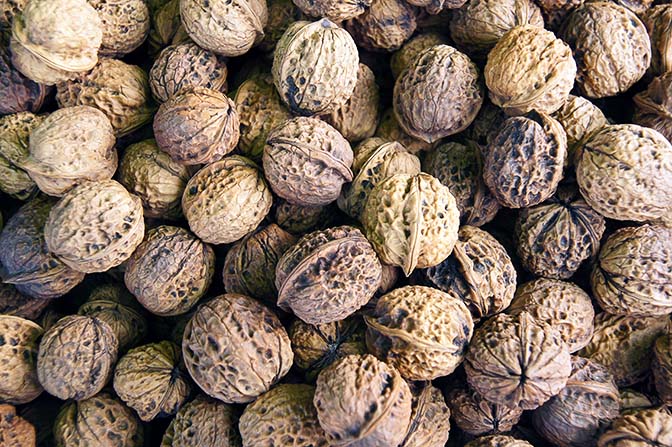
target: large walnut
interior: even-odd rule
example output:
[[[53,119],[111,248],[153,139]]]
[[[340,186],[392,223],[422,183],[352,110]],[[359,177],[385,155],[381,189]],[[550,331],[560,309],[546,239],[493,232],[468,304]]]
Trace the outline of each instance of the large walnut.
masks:
[[[20,166],[22,161],[29,155],[28,144],[30,132],[40,124],[47,116],[39,116],[29,112],[21,112],[14,114],[0,117],[0,191],[19,200],[25,200],[31,197],[37,190],[37,186],[28,173]]]
[[[238,429],[238,419],[237,412],[232,406],[203,395],[198,395],[195,399],[181,407],[168,427],[162,439],[161,447],[241,447],[241,441]]]
[[[6,315],[0,315],[0,378],[0,401],[15,404],[22,404],[32,401],[42,393],[43,389],[38,380],[36,363],[39,339],[44,331],[37,323],[18,317]]]
[[[38,112],[42,107],[47,97],[50,90],[47,86],[35,82],[22,75],[11,63],[11,55],[8,47],[1,45],[0,52],[0,95],[4,99],[0,104],[0,115],[22,112],[26,111],[33,112]],[[0,4],[0,23],[2,20],[2,7]],[[10,2],[4,1],[2,5]]]
[[[643,12],[640,16],[648,32],[651,42],[651,47],[652,53],[651,60],[651,64],[649,68],[649,73],[655,76],[659,76],[672,70],[672,54],[670,51],[670,45],[672,42],[672,34],[670,30],[672,23],[672,6],[664,4],[660,4]]]
[[[411,419],[408,432],[399,447],[444,447],[449,437],[450,427],[450,412],[442,393],[439,389],[428,383],[426,384],[417,384],[411,387],[413,395]]]
[[[434,46],[447,44],[447,39],[442,34],[434,32],[420,33],[409,40],[398,50],[393,53],[390,62],[390,66],[394,79],[398,78],[401,73],[411,66],[414,60],[420,53],[429,48]]]
[[[32,447],[36,445],[36,430],[34,426],[24,418],[18,416],[16,410],[12,405],[4,404],[0,404],[0,445],[7,447]]]
[[[337,23],[354,18],[364,13],[370,7],[372,0],[364,0],[360,1],[354,0],[294,0],[294,2],[303,12],[309,16],[319,18],[324,17]]]
[[[517,439],[513,437],[504,435],[492,435],[479,438],[470,442],[465,445],[465,447],[534,447],[526,441]]]
[[[632,447],[665,446],[672,445],[672,416],[668,410],[662,409],[646,409],[626,414],[615,420],[610,429],[600,436],[597,445],[599,447]]]
[[[31,320],[37,320],[40,315],[51,303],[51,299],[34,298],[20,293],[15,286],[5,282],[0,282],[0,315],[9,315]]]
[[[112,328],[119,342],[119,353],[124,352],[138,344],[146,335],[148,331],[148,324],[141,312],[138,305],[133,302],[127,302],[123,300],[117,300],[111,296],[107,297],[94,291],[86,302],[79,307],[78,314],[94,317],[105,322]],[[128,294],[130,299],[134,300],[133,297]]]
[[[668,141],[672,140],[672,72],[668,72],[658,77],[653,79],[646,90],[639,93],[633,97],[634,107],[634,112],[633,121],[642,126],[651,128],[661,133]]]
[[[658,394],[663,403],[669,406],[672,402],[672,334],[667,334],[659,337],[653,345],[654,357],[652,364],[652,370],[655,383],[655,387]]]
[[[566,164],[573,165],[575,161],[575,155],[581,145],[594,134],[609,124],[601,109],[583,97],[571,95],[561,108],[556,111],[552,116],[561,124],[567,136],[568,150],[567,160]]]
[[[346,28],[361,48],[373,51],[392,51],[401,47],[415,32],[417,25],[417,9],[409,3],[403,0],[372,0],[370,6],[367,11],[355,18],[344,23]]]
[[[87,0],[96,10],[101,21],[103,34],[101,46],[99,52],[100,56],[120,57],[132,52],[140,46],[148,36],[150,25],[150,14],[146,1],[142,0]]]
[[[458,427],[467,433],[476,436],[502,433],[510,431],[518,422],[524,411],[517,406],[511,407],[504,405],[492,403],[484,398],[477,392],[470,389],[455,389],[448,394],[447,401],[451,410],[451,415]]]

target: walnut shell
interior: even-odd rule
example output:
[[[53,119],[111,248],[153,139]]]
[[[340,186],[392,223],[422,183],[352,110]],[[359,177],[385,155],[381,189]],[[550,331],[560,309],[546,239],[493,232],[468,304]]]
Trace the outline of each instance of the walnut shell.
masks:
[[[324,17],[334,22],[339,23],[346,20],[352,19],[362,14],[371,6],[372,0],[364,0],[360,1],[354,0],[293,0],[296,5],[307,15],[312,17],[319,18]]]
[[[485,100],[476,118],[472,123],[461,135],[463,137],[462,141],[465,145],[470,141],[475,143],[481,148],[481,155],[484,155],[485,148],[489,145],[496,136],[503,124],[509,117],[502,109],[492,104],[489,100]]]
[[[30,132],[42,122],[46,116],[40,116],[27,112],[21,112],[14,114],[0,117],[0,190],[10,196],[19,200],[27,200],[38,190],[37,186],[26,171],[20,167],[22,161],[29,155],[28,142]]]
[[[404,0],[372,0],[370,6],[367,11],[355,18],[346,22],[345,27],[362,49],[373,51],[393,51],[399,49],[415,32],[417,25],[416,17],[417,15],[416,8]]]
[[[382,273],[382,268],[377,255],[370,243],[357,228],[346,226],[341,226],[311,233],[303,237],[292,247],[283,254],[276,266],[275,284],[278,290],[278,307],[291,312],[308,324],[322,324],[341,320],[359,309],[371,299],[379,286]]]
[[[103,35],[99,54],[103,56],[120,57],[132,52],[142,44],[148,36],[150,25],[150,19],[149,10],[144,0],[87,0],[96,10],[101,20]]]
[[[271,311],[253,299],[243,295],[225,294],[217,297],[199,307],[185,328],[182,348],[186,366],[194,381],[209,395],[227,403],[246,403],[252,401],[265,392],[288,372],[293,362],[293,356],[288,335],[278,319]]]
[[[17,290],[15,286],[5,282],[0,282],[0,315],[9,315],[31,320],[37,320],[40,315],[44,310],[51,303],[51,299],[34,298],[22,294]]]
[[[78,400],[87,399],[98,393],[106,384],[111,377],[117,357],[118,341],[114,332],[108,324],[94,317],[71,315],[63,318],[45,332],[40,343],[37,360],[37,373],[39,381],[47,392],[63,400],[70,399]]]
[[[669,193],[672,188],[672,145],[657,131],[633,124],[607,125],[587,141],[577,155],[576,176],[581,193],[590,206],[605,217],[618,220],[651,221],[666,220],[672,222],[672,197]]]
[[[664,404],[669,405],[672,403],[672,335],[668,334],[659,337],[653,345],[654,358],[652,364],[652,370],[655,383],[655,388],[660,398]]]
[[[648,70],[651,75],[658,76],[672,70],[672,48],[670,45],[672,42],[672,34],[669,29],[672,24],[672,7],[665,5],[658,5],[645,11],[639,16],[646,28],[650,37],[652,54],[650,66]]]
[[[112,328],[119,342],[119,352],[124,352],[138,344],[146,335],[148,331],[148,325],[144,316],[135,308],[121,303],[109,300],[92,300],[90,299],[80,306],[77,314],[94,317],[105,322]]]
[[[50,91],[50,89],[45,85],[37,83],[27,78],[18,71],[11,63],[11,55],[8,47],[3,45],[0,49],[0,95],[4,99],[0,104],[0,115],[3,115],[27,111],[30,112],[38,112],[42,107]],[[2,22],[2,16],[1,11],[4,5],[9,4],[9,1],[3,1],[3,6],[0,6],[0,22]]]
[[[470,389],[455,389],[448,394],[447,401],[451,410],[451,414],[457,425],[460,429],[471,435],[477,436],[501,433],[510,431],[518,422],[522,415],[523,410],[517,406],[511,407],[490,402],[484,398],[477,392]]]
[[[166,46],[192,42],[182,23],[180,15],[180,0],[171,0],[152,7],[150,2],[150,9],[152,17],[149,38],[149,54],[154,57]]]
[[[642,126],[651,128],[661,133],[668,141],[672,140],[672,106],[672,73],[666,73],[653,79],[646,90],[639,93],[633,97],[634,107],[634,112],[633,121]]]
[[[8,31],[11,31],[12,23],[14,16],[19,15],[24,8],[28,0],[3,0],[0,4],[0,32],[5,33]]]
[[[153,128],[157,144],[161,149],[169,154],[174,161],[187,165],[206,164],[218,161],[234,149],[240,136],[238,115],[233,101],[221,92],[199,86],[188,89],[183,89],[160,106],[154,118]]]
[[[89,295],[87,301],[105,301],[117,303],[137,310],[141,310],[141,307],[135,298],[127,289],[123,283],[114,282],[100,285],[94,288]]]
[[[0,445],[7,447],[30,447],[36,445],[36,431],[34,426],[29,422],[23,418],[18,416],[15,409],[12,405],[4,404],[0,404]]]
[[[21,404],[29,402],[35,399],[42,393],[43,389],[38,380],[36,363],[39,339],[43,335],[43,330],[37,323],[18,317],[6,315],[0,315],[0,363],[3,367],[0,371],[0,401],[15,404]]]
[[[353,160],[353,153],[349,143],[338,131],[328,124],[316,118],[300,117],[283,122],[271,132],[264,149],[263,162],[264,173],[271,187],[276,194],[294,204],[306,206],[317,206],[329,204],[337,199],[344,183],[352,181],[353,174],[350,168]]]
[[[565,104],[552,115],[562,126],[567,136],[568,148],[567,164],[573,165],[576,153],[585,141],[608,124],[608,122],[602,111],[588,100],[578,96],[570,95]]]
[[[298,447],[326,447],[330,445],[323,430],[318,423],[317,414],[313,402],[315,387],[303,384],[281,384],[260,396],[252,403],[247,406],[241,416],[239,425],[243,447],[274,447],[280,445]]]
[[[290,25],[295,22],[306,18],[301,11],[291,0],[267,0],[268,16],[268,21],[264,29],[264,36],[258,47],[261,51],[270,52],[274,51],[277,43]]]
[[[672,445],[672,415],[664,409],[647,409],[624,415],[614,421],[610,429],[601,435],[596,446],[601,447],[643,447],[657,445],[663,446],[668,445]]]
[[[333,205],[308,207],[292,204],[281,198],[278,202],[274,212],[275,221],[281,228],[295,235],[302,235],[320,229],[331,227],[338,216]]]
[[[445,446],[449,437],[450,427],[450,411],[440,390],[430,384],[423,384],[411,388],[413,395],[411,421],[408,432],[399,447],[441,447]]]
[[[525,116],[508,118],[503,124],[497,135],[487,147],[484,165],[484,181],[498,201],[504,206],[511,208],[520,208],[529,207],[540,203],[553,196],[561,179],[567,154],[567,142],[566,135],[560,123],[545,113],[534,111]]]
[[[422,151],[430,151],[435,145],[431,144],[411,136],[404,131],[400,125],[395,115],[393,108],[389,108],[382,114],[379,125],[376,131],[375,136],[391,142],[397,142],[401,144],[412,154],[416,154]]]
[[[333,363],[322,371],[318,377],[314,400],[319,422],[327,435],[330,445],[375,446],[397,446],[403,441],[408,430],[412,409],[412,395],[407,384],[395,369],[368,355],[349,355]]]
[[[410,135],[432,144],[442,138],[461,132],[473,122],[483,102],[483,91],[478,79],[479,72],[476,66],[466,55],[447,45],[438,45],[424,50],[414,59],[409,68],[400,74],[395,83],[393,98],[394,112],[401,127]]]
[[[182,209],[192,231],[204,242],[214,244],[232,243],[248,234],[258,226],[268,213],[272,204],[272,194],[258,168],[253,162],[241,156],[229,156],[198,171],[188,182],[182,198]]]
[[[486,321],[483,325],[476,329],[465,358],[465,367],[468,383],[486,399],[494,403],[510,406],[518,406],[525,410],[532,410],[542,405],[563,389],[571,372],[571,363],[568,347],[554,328],[545,322],[535,320],[528,312],[522,312],[514,316],[499,314]]]
[[[51,210],[44,226],[45,240],[49,251],[74,270],[89,273],[106,271],[123,263],[141,242],[144,236],[144,225],[141,200],[131,194],[120,184],[112,179],[98,182],[88,182],[75,187],[56,203]]]
[[[238,419],[235,409],[229,405],[203,395],[198,395],[195,399],[181,407],[167,429],[162,440],[161,447],[241,447],[241,440],[238,431]]]
[[[470,442],[465,445],[465,447],[534,447],[526,441],[517,439],[510,436],[502,435],[492,435],[479,438]]]
[[[572,48],[577,67],[576,81],[579,91],[591,98],[602,98],[616,95],[626,91],[644,75],[651,61],[651,44],[645,27],[636,15],[624,7],[611,2],[597,1],[583,4],[570,13],[559,32],[560,36]]]
[[[356,85],[359,61],[357,47],[350,34],[328,19],[323,19],[313,22],[299,21],[291,24],[278,42],[274,54],[272,72],[275,85],[282,99],[294,114],[309,115],[329,113],[344,104],[352,95]]]
[[[621,415],[642,409],[653,407],[653,404],[647,395],[627,388],[621,388],[619,391]]]
[[[418,55],[425,50],[434,46],[447,44],[447,39],[441,34],[434,32],[420,33],[409,40],[398,50],[393,53],[390,60],[390,66],[394,79],[398,78],[403,71],[410,67],[413,62]]]

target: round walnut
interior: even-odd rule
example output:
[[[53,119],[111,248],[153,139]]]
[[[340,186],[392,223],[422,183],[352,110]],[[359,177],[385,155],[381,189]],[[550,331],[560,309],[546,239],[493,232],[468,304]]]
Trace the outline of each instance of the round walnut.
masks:
[[[409,134],[428,143],[434,143],[440,139],[460,132],[468,127],[475,118],[483,102],[482,88],[478,80],[479,74],[477,67],[466,55],[447,45],[437,45],[421,52],[395,82],[393,98],[394,112],[402,128]]]
[[[390,61],[390,65],[394,79],[398,78],[402,72],[411,66],[415,58],[423,51],[431,47],[447,44],[447,39],[441,34],[434,32],[428,32],[419,34],[409,40],[397,51],[393,53]]]
[[[450,407],[451,415],[459,428],[470,435],[477,436],[501,433],[510,431],[518,422],[522,415],[523,410],[517,406],[511,407],[490,402],[484,398],[478,393],[470,389],[455,389],[448,394],[447,401]]]
[[[657,339],[653,346],[654,356],[652,364],[652,370],[655,383],[655,387],[662,402],[669,406],[672,402],[672,334],[666,334]]]
[[[281,384],[260,396],[252,403],[246,407],[240,418],[239,426],[243,447],[273,447],[281,445],[290,445],[294,447],[325,447],[329,446],[324,430],[319,425],[315,408],[313,402],[315,387],[304,384]]]
[[[382,114],[379,125],[376,131],[375,136],[391,142],[397,142],[403,145],[410,153],[417,154],[422,151],[430,151],[435,145],[431,144],[411,136],[404,131],[400,125],[395,115],[393,108],[389,108]]]
[[[634,112],[633,121],[642,126],[651,128],[661,133],[668,141],[672,140],[672,71],[653,79],[646,90],[639,93],[633,97],[634,107]]]
[[[115,334],[119,343],[119,352],[124,352],[133,347],[143,340],[148,331],[148,325],[146,320],[139,310],[132,305],[116,301],[112,299],[96,299],[93,293],[88,301],[81,305],[78,310],[78,314],[93,317],[105,322],[111,327]]]
[[[230,248],[224,261],[223,276],[224,287],[227,293],[234,293],[246,295],[259,299],[268,304],[274,305],[278,294],[275,284],[275,270],[279,259],[297,241],[296,237],[288,233],[275,224],[271,224],[250,234]]]
[[[647,30],[650,38],[652,54],[651,57],[651,63],[648,72],[656,77],[672,70],[672,54],[670,45],[672,42],[672,34],[670,30],[672,23],[672,6],[663,4],[644,11],[639,15]]]
[[[31,320],[37,320],[44,310],[48,307],[51,302],[49,299],[35,298],[21,294],[14,286],[5,282],[0,282],[0,315],[14,316]]]
[[[319,206],[329,204],[338,198],[343,184],[353,180],[353,174],[350,168],[353,161],[353,153],[349,143],[338,131],[328,124],[316,118],[300,117],[283,122],[270,133],[264,150],[263,159],[264,174],[274,192],[291,203],[304,206]]]
[[[293,356],[288,335],[275,314],[252,298],[236,294],[224,294],[200,306],[186,326],[182,346],[185,363],[192,378],[208,395],[227,403],[249,403],[265,392],[288,372],[293,362]]]
[[[415,384],[410,388],[413,394],[411,420],[408,431],[403,441],[398,447],[444,447],[449,437],[450,427],[450,411],[440,390],[430,384]]]
[[[38,324],[23,318],[6,315],[0,315],[0,366],[0,401],[15,404],[22,404],[32,401],[42,393],[43,389],[38,380],[36,362],[39,339],[44,331]]]
[[[52,113],[31,131],[29,142],[29,156],[21,162],[21,167],[26,170],[42,191],[52,196],[62,196],[75,186],[88,180],[93,181],[109,180],[117,169],[118,155],[114,146],[115,140],[112,126],[104,113],[95,108],[85,105],[59,109]]]
[[[85,275],[67,266],[52,254],[46,245],[44,233],[45,223],[56,200],[44,197],[39,197],[23,205],[8,221],[0,234],[0,263],[3,267],[2,282],[9,284],[13,284],[19,292],[35,299],[41,299],[47,302],[51,299],[60,297],[66,294],[82,281]]]
[[[618,220],[647,221],[667,220],[672,223],[672,197],[669,193],[672,189],[672,145],[659,133],[655,130],[632,124],[606,126],[587,141],[577,155],[576,177],[581,193],[590,206],[605,217]]]
[[[363,221],[367,237],[384,263],[401,267],[408,277],[415,268],[424,268],[437,265],[449,256],[458,238],[459,214],[455,200],[448,188],[442,185],[436,178],[424,173],[414,175],[398,174],[384,180],[371,191],[363,217]]]
[[[40,125],[46,116],[40,116],[27,112],[20,112],[15,114],[0,117],[0,190],[10,196],[19,200],[25,200],[31,197],[37,191],[37,186],[26,171],[20,166],[22,161],[29,155],[28,144],[30,131]]]
[[[283,229],[295,235],[302,235],[316,230],[330,227],[338,219],[337,211],[333,205],[309,207],[292,204],[283,199],[279,199],[275,208],[274,215],[276,223]]]
[[[161,447],[241,447],[241,440],[238,431],[238,418],[235,409],[229,405],[203,395],[198,395],[195,399],[181,407],[171,422],[162,439]]]
[[[501,205],[511,208],[520,208],[529,207],[540,203],[553,196],[561,179],[567,154],[567,141],[565,132],[559,122],[542,112],[534,111],[525,116],[513,117],[506,120],[494,139],[490,143],[486,151],[484,166],[484,181]]]
[[[602,309],[614,315],[647,316],[666,315],[672,313],[672,229],[661,226],[645,225],[638,227],[625,227],[611,234],[602,247],[591,277],[591,283],[594,296]]]
[[[149,83],[154,98],[161,103],[167,101],[184,89],[189,89],[195,87],[204,87],[215,91],[226,92],[228,70],[223,58],[210,51],[201,48],[193,43],[185,43],[169,46],[162,51],[154,62],[149,74]]]
[[[63,197],[51,210],[44,226],[44,234],[48,250],[69,267],[80,272],[90,273],[106,271],[123,263],[141,242],[144,236],[144,225],[141,200],[137,197],[132,195],[120,184],[112,179],[98,182],[88,182],[74,188]]]
[[[306,18],[301,10],[291,0],[267,0],[268,16],[268,22],[264,29],[264,35],[262,41],[258,44],[258,48],[262,51],[270,53],[274,51],[277,43],[290,25],[295,22]]]
[[[248,159],[238,156],[231,156],[209,165],[197,172],[188,182],[182,198],[182,209],[192,231],[205,243],[220,244],[233,242],[247,235],[261,223],[270,210],[272,203],[272,194],[257,166]]]
[[[346,28],[361,48],[371,51],[393,51],[399,49],[413,34],[417,28],[416,15],[416,8],[406,1],[400,0],[372,0],[370,6],[367,11],[355,18],[345,23]]]
[[[327,435],[330,445],[357,445],[366,446],[383,445],[387,446],[398,445],[403,441],[410,425],[412,406],[412,395],[408,385],[395,369],[368,355],[349,355],[333,363],[322,371],[318,377],[314,400],[319,422]]]
[[[533,414],[533,424],[538,433],[554,445],[561,447],[592,447],[603,429],[615,418],[619,416],[619,404],[620,400],[618,390],[608,369],[598,363],[579,357],[572,357],[572,373],[564,389],[541,407],[535,410]]]
[[[204,87],[195,87],[188,89],[182,90],[162,104],[154,117],[153,128],[157,144],[164,151],[169,154],[174,161],[187,165],[206,164],[217,161],[234,149],[240,136],[238,115],[233,101],[221,92]]]
[[[502,435],[492,435],[479,438],[470,442],[465,445],[465,447],[534,447],[529,443],[527,441],[519,440],[510,436]]]
[[[587,99],[578,96],[570,95],[564,105],[553,114],[553,118],[557,120],[562,126],[566,133],[568,146],[568,154],[566,164],[573,165],[576,153],[585,141],[608,124],[608,122],[602,111]]]
[[[571,362],[568,347],[559,334],[553,327],[542,321],[538,321],[526,311],[513,316],[500,314],[488,320],[475,331],[465,359],[465,369],[469,384],[486,399],[494,403],[509,406],[518,406],[524,410],[532,410],[542,405],[563,389],[571,372]]]
[[[24,418],[18,416],[15,409],[12,405],[4,404],[0,404],[0,445],[8,447],[30,447],[36,445],[36,430],[34,426]]]
[[[144,0],[87,0],[96,10],[101,21],[103,34],[101,46],[99,52],[100,56],[121,57],[137,49],[145,40],[149,32],[150,22],[149,8]]]
[[[310,324],[321,324],[341,320],[355,312],[371,299],[380,284],[382,269],[379,259],[370,243],[357,228],[346,226],[341,226],[311,233],[303,237],[292,247],[284,253],[277,263],[275,281],[278,292],[277,304],[282,309],[293,312],[297,317]]]
[[[672,416],[668,410],[662,409],[646,409],[626,414],[615,420],[610,429],[600,436],[597,445],[599,447],[639,447],[672,445]]]
[[[309,115],[329,113],[346,103],[353,93],[357,82],[359,61],[357,47],[349,33],[328,19],[322,19],[315,22],[300,21],[292,23],[277,44],[274,54],[272,70],[275,85],[282,99],[294,114]]]
[[[63,318],[45,332],[40,343],[37,360],[37,373],[39,381],[46,391],[62,400],[71,399],[78,400],[87,399],[97,394],[107,383],[111,377],[117,357],[118,342],[113,330],[107,323],[94,317],[71,315]]]
[[[466,304],[475,320],[490,316],[500,312],[508,307],[515,294],[517,275],[512,262],[504,247],[493,237],[488,233],[476,227],[468,226],[462,226],[458,233],[458,240],[451,255],[439,264],[423,271],[423,278],[429,285],[457,297]]]
[[[563,105],[573,87],[577,69],[570,47],[552,33],[539,26],[531,24],[514,27],[502,36],[489,54],[484,73],[491,100],[496,105],[503,108],[507,114],[514,115],[525,114],[533,110],[544,113],[553,113]],[[520,77],[521,72],[526,74]]]
[[[576,83],[579,89],[583,94],[591,98],[602,98],[616,95],[626,91],[644,75],[651,61],[651,44],[645,27],[636,15],[624,7],[611,2],[597,1],[583,4],[570,13],[562,27],[559,36],[572,47],[577,67]]]
[[[93,397],[77,402],[68,402],[61,408],[54,422],[53,433],[57,447],[85,446],[116,447],[143,447],[144,434],[143,427],[129,408],[108,393],[102,393]]]
[[[25,77],[12,65],[10,52],[7,46],[3,45],[0,49],[0,95],[4,99],[0,105],[0,115],[4,115],[26,111],[33,112],[38,112],[42,107],[50,91],[47,86],[37,83]],[[2,6],[0,6],[0,22],[2,22]],[[8,1],[4,1],[2,5],[9,3]]]
[[[362,14],[371,6],[372,0],[364,0],[360,1],[354,0],[294,0],[294,3],[300,8],[302,12],[309,16],[318,18],[325,17],[330,20],[337,23],[354,18]]]
[[[150,32],[148,37],[149,47],[149,55],[155,57],[165,46],[191,42],[190,38],[185,29],[182,23],[180,15],[180,0],[171,0],[165,3],[159,2],[155,5],[149,2],[150,11],[152,16]]]
[[[150,421],[158,417],[173,415],[186,401],[191,391],[191,386],[186,375],[181,368],[181,354],[178,346],[168,340],[132,348],[128,353],[119,359],[114,372],[113,386],[116,393],[127,405],[136,411],[141,420]]]

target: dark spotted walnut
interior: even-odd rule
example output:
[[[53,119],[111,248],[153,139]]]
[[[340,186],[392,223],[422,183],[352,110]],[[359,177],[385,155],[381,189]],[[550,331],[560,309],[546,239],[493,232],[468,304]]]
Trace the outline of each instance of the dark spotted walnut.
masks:
[[[667,446],[672,445],[672,416],[668,410],[662,408],[660,409],[646,409],[626,414],[615,420],[611,427],[605,433],[601,435],[597,443],[597,447],[636,447],[659,446]]]
[[[655,383],[655,387],[662,402],[669,406],[672,402],[672,334],[667,334],[659,337],[653,345],[654,358],[652,364],[652,370]]]
[[[32,320],[37,320],[40,315],[44,310],[51,303],[51,299],[34,298],[21,294],[13,285],[4,282],[0,282],[0,315],[9,315]]]
[[[43,335],[43,330],[38,324],[20,317],[5,315],[0,315],[0,401],[15,404],[23,404],[34,400],[44,391],[38,380],[36,362],[39,339]]]
[[[524,410],[516,406],[511,407],[490,402],[484,398],[477,392],[470,389],[456,389],[448,393],[447,400],[451,410],[451,415],[458,427],[462,430],[471,435],[478,436],[508,432],[517,424]]]
[[[78,314],[94,317],[107,323],[113,330],[119,342],[119,352],[124,352],[138,344],[147,335],[148,329],[148,325],[147,321],[140,311],[139,306],[129,303],[117,301],[111,298],[105,299],[95,299],[96,295],[92,294],[87,302],[81,305],[78,310]]]
[[[22,161],[29,155],[28,145],[30,132],[42,122],[46,116],[35,115],[29,112],[21,112],[14,114],[0,117],[0,191],[18,200],[26,200],[34,195],[38,188],[28,173],[20,166]]]
[[[306,15],[317,18],[324,17],[337,23],[357,17],[366,11],[371,6],[371,0],[364,0],[360,1],[356,0],[294,0],[294,2]]]
[[[444,399],[442,392],[437,388],[428,383],[423,385],[418,383],[411,387],[411,391],[413,395],[411,419],[408,432],[399,447],[444,447],[449,437],[450,427],[450,411]]]
[[[241,447],[242,444],[238,430],[238,417],[237,412],[232,406],[203,395],[198,395],[194,400],[182,406],[170,423],[162,439],[161,447]]]
[[[653,79],[646,90],[637,94],[633,97],[634,105],[634,112],[633,121],[642,126],[651,128],[661,133],[668,141],[672,140],[672,73],[666,73]]]
[[[149,33],[150,21],[149,9],[145,0],[87,0],[96,10],[102,22],[103,36],[99,56],[121,57],[133,51],[142,45]]]
[[[345,27],[362,49],[373,51],[392,51],[400,48],[415,32],[417,25],[417,9],[407,2],[402,0],[372,0],[371,4],[367,11],[355,18],[346,22]]]
[[[36,445],[36,430],[34,426],[25,419],[17,415],[16,409],[12,405],[4,404],[0,404],[0,444],[4,447],[32,447]]]
[[[46,86],[35,82],[22,75],[11,63],[11,55],[8,47],[4,45],[0,49],[0,95],[4,99],[0,104],[0,115],[3,115],[27,111],[35,113],[39,111],[47,98],[50,89]],[[0,7],[0,28],[2,28],[2,7],[13,2],[9,0],[5,0]],[[19,1],[23,4],[23,0]]]
[[[472,441],[466,444],[465,447],[534,447],[526,441],[517,439],[513,437],[504,435],[492,435],[490,436],[482,437]]]
[[[672,70],[672,56],[669,49],[672,42],[672,34],[670,28],[672,24],[672,7],[669,5],[661,4],[642,12],[643,14],[638,13],[648,32],[651,42],[651,51],[652,49],[651,63],[648,72],[655,76],[662,75]]]
[[[337,219],[337,211],[336,207],[332,205],[322,206],[306,206],[294,205],[281,198],[277,203],[274,212],[274,219],[279,226],[286,231],[295,235],[302,235],[320,229],[328,228],[334,224]]]
[[[583,97],[571,95],[561,108],[556,111],[552,116],[561,124],[566,133],[568,146],[568,152],[566,164],[570,165],[574,165],[575,161],[575,156],[581,145],[594,134],[608,124],[608,122],[601,109]]]
[[[442,34],[434,32],[428,32],[416,35],[405,43],[400,49],[393,53],[390,62],[390,67],[395,80],[405,70],[410,67],[417,55],[429,48],[438,45],[443,45],[447,44],[447,39]]]

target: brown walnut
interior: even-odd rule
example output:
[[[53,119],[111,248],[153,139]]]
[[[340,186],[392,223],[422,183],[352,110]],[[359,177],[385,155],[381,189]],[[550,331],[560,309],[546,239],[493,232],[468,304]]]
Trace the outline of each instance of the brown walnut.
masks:
[[[422,151],[430,151],[435,145],[414,137],[405,132],[400,125],[395,115],[393,108],[389,108],[382,114],[375,136],[390,142],[398,142],[408,150],[411,154],[417,154]]]
[[[268,22],[264,29],[264,36],[258,47],[261,51],[268,52],[273,52],[277,43],[290,25],[297,21],[306,19],[303,13],[291,0],[267,0],[268,16]]]
[[[177,45],[183,43],[189,43],[191,40],[182,23],[180,13],[180,0],[171,0],[167,2],[156,2],[156,6],[149,2],[150,10],[152,17],[150,31],[148,39],[149,45],[149,55],[155,57],[165,47],[171,45]]]
[[[19,200],[27,200],[39,189],[28,173],[20,166],[22,161],[29,156],[28,144],[30,132],[40,124],[46,116],[35,115],[29,112],[21,112],[14,114],[0,117],[0,190],[10,196]]]
[[[672,7],[668,5],[662,4],[649,9],[639,15],[647,30],[650,38],[652,51],[651,62],[648,72],[655,76],[662,75],[672,70],[672,34],[670,27],[672,24]]]
[[[412,405],[411,422],[409,426],[409,430],[399,447],[444,447],[448,441],[450,429],[450,411],[440,390],[430,384],[423,384],[410,387],[413,395]]]
[[[633,121],[642,126],[651,128],[661,133],[668,141],[672,140],[672,73],[666,73],[653,79],[646,90],[641,92],[634,96],[633,100],[634,104],[634,112]]]
[[[0,401],[13,404],[23,404],[34,400],[42,393],[43,389],[38,380],[36,363],[39,339],[43,335],[43,330],[38,324],[20,317],[5,315],[0,315],[0,363]],[[4,431],[0,427],[0,432]]]
[[[568,99],[561,108],[556,111],[552,116],[561,124],[566,133],[568,146],[568,152],[566,164],[570,165],[574,165],[576,153],[585,141],[608,124],[608,122],[601,109],[596,106],[588,100],[579,96],[570,95]]]
[[[451,415],[460,429],[471,435],[477,436],[501,433],[510,431],[518,422],[523,412],[521,408],[492,403],[484,398],[477,392],[470,389],[455,389],[448,394],[447,401],[451,410]]]
[[[672,416],[667,409],[646,409],[626,414],[615,420],[610,429],[605,432],[598,440],[597,447],[639,447],[672,445]]]
[[[411,66],[414,60],[420,53],[429,48],[434,46],[447,44],[447,39],[442,34],[434,32],[420,33],[409,40],[398,50],[393,53],[390,62],[390,66],[394,79],[398,78],[402,72]]]
[[[162,439],[161,447],[241,447],[242,444],[238,430],[238,418],[236,410],[229,405],[203,395],[198,395],[195,399],[181,407],[168,427]]]
[[[148,325],[146,320],[138,308],[132,305],[110,299],[91,299],[97,296],[92,294],[87,302],[81,305],[78,310],[78,314],[94,317],[105,322],[112,328],[119,342],[119,353],[124,352],[138,344],[146,335],[148,331]]]
[[[653,345],[654,356],[652,364],[652,370],[655,383],[655,387],[662,402],[669,406],[672,402],[672,335],[667,334],[659,337]]]
[[[320,229],[330,228],[338,218],[337,211],[333,205],[321,206],[302,206],[292,204],[283,199],[277,201],[274,213],[274,218],[277,224],[283,229],[295,235],[302,235]]]
[[[345,22],[345,27],[361,48],[371,51],[393,51],[399,49],[415,32],[417,25],[416,17],[418,12],[415,7],[403,0],[372,0],[370,6],[367,11],[351,20]]]
[[[14,316],[31,320],[37,320],[40,315],[51,303],[51,299],[33,298],[22,294],[17,290],[15,286],[5,282],[0,282],[0,315]]]
[[[40,84],[33,81],[24,76],[12,65],[10,52],[8,47],[3,45],[0,49],[0,95],[4,99],[0,104],[0,115],[4,115],[26,111],[35,113],[39,111],[46,100],[50,90],[46,85]],[[2,5],[12,3],[4,0],[0,6],[0,22],[2,22]]]

